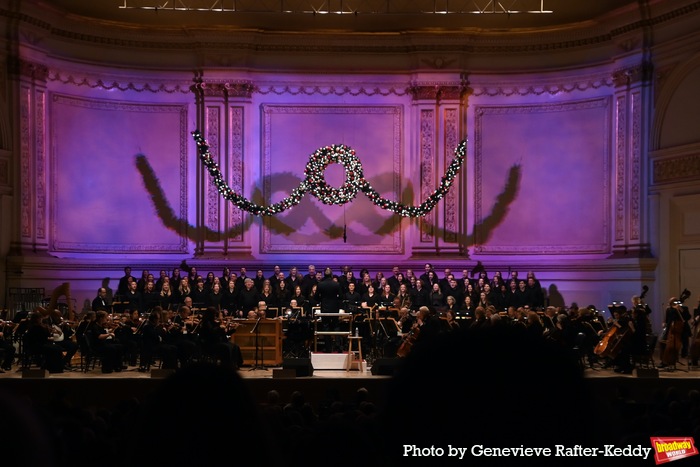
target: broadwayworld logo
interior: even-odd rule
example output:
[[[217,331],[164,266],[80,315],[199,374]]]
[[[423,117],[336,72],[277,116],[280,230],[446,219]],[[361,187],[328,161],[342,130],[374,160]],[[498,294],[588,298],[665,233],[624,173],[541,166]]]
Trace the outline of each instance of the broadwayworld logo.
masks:
[[[689,457],[698,454],[698,450],[695,445],[693,437],[686,437],[682,438],[676,437],[651,437],[651,444],[655,451],[655,461],[657,465]]]

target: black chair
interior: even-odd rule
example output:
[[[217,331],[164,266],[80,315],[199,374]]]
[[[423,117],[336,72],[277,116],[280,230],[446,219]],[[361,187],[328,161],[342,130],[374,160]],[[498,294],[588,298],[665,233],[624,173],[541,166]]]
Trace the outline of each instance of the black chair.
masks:
[[[41,348],[35,346],[28,342],[24,334],[18,337],[20,342],[19,351],[20,368],[23,370],[34,368],[44,368],[45,366],[44,355]]]
[[[97,363],[101,363],[100,356],[96,353],[92,347],[90,340],[86,333],[78,339],[79,350],[80,354],[80,365],[81,371],[86,372],[94,370]]]
[[[647,334],[646,337],[645,351],[640,355],[632,355],[632,360],[636,368],[647,368],[651,369],[656,368],[654,357],[658,340],[658,334]]]
[[[593,365],[589,357],[589,350],[587,344],[588,340],[588,336],[583,332],[578,332],[574,340],[573,350],[575,354],[578,358],[578,362],[581,369],[584,370],[586,367],[593,368]]]

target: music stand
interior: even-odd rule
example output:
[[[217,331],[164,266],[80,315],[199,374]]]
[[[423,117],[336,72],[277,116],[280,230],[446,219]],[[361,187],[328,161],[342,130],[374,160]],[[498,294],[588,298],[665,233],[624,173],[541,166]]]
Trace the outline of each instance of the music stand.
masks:
[[[249,333],[255,333],[255,358],[254,365],[248,371],[259,370],[266,370],[268,369],[264,366],[263,349],[259,344],[259,326],[262,316],[259,316],[253,328]],[[260,352],[260,360],[257,358]]]

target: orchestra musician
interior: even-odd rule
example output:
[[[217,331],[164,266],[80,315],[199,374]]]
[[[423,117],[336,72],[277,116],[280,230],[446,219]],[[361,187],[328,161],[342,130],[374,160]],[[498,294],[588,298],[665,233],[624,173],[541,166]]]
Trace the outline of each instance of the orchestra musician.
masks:
[[[219,312],[213,307],[207,307],[204,311],[201,319],[199,331],[199,339],[203,354],[212,356],[222,363],[221,365],[229,368],[236,369],[240,368],[243,364],[242,354],[238,345],[230,341],[230,335],[234,333],[239,324],[233,321],[225,322],[219,319]]]
[[[23,337],[24,351],[26,358],[38,357],[42,367],[51,373],[62,373],[64,368],[62,350],[54,341],[54,333],[51,327],[45,322],[42,314],[38,311],[33,311],[29,317],[29,326]]]
[[[470,325],[470,329],[477,329],[490,326],[490,322],[486,316],[486,311],[484,307],[476,306],[474,313],[474,320]]]
[[[14,361],[16,350],[12,342],[13,334],[16,324],[10,321],[6,321],[0,320],[0,373],[11,370],[12,364]]]
[[[647,355],[647,326],[649,322],[648,313],[643,306],[638,304],[632,307],[631,312],[631,317],[633,325],[633,332],[630,347],[632,357],[641,357]],[[634,305],[634,296],[632,302]]]
[[[536,311],[528,311],[526,318],[526,329],[529,334],[534,338],[542,338],[544,335],[544,327],[543,323],[541,319]]]
[[[620,333],[619,344],[619,350],[616,356],[611,357],[615,372],[628,374],[632,373],[633,368],[633,364],[631,360],[632,350],[632,337],[635,332],[635,324],[630,315],[627,309],[624,305],[620,304],[611,307],[613,315],[610,325],[618,328],[617,332]]]
[[[78,344],[72,339],[75,333],[73,327],[73,323],[64,320],[59,311],[55,310],[48,318],[48,323],[52,330],[54,344],[60,348],[63,354],[63,366],[64,370],[70,371],[73,369],[72,364],[72,359],[79,349]]]
[[[168,332],[167,325],[161,322],[161,318],[162,314],[158,312],[157,308],[149,315],[147,321],[142,330],[142,336],[141,357],[139,371],[147,371],[155,357],[160,357],[162,362],[162,369],[177,369],[177,348],[173,345],[166,342],[166,336]]]
[[[96,319],[96,311],[89,310],[83,314],[82,318],[75,329],[75,337],[82,356],[84,357],[90,353],[90,344],[87,339],[91,332],[91,327],[93,326]]]
[[[556,326],[557,308],[553,306],[549,306],[545,308],[542,318],[543,325],[545,329],[545,333],[547,330],[552,331]]]
[[[435,310],[425,306],[420,307],[415,318],[415,323],[412,329],[413,332],[418,331],[413,347],[425,345],[429,345],[429,342],[441,333],[442,323]]]
[[[683,347],[684,335],[684,329],[687,324],[683,312],[682,302],[675,297],[671,297],[665,315],[665,325],[666,333],[665,346],[662,353],[662,363],[658,366],[662,368],[676,365]]]
[[[691,365],[698,366],[698,361],[700,358],[700,300],[698,300],[698,306],[694,309],[692,318],[690,322],[691,330],[692,333],[691,338],[690,350],[689,354],[691,359]]]
[[[416,318],[417,314],[413,314],[410,309],[406,308],[399,309],[399,317],[397,321],[396,319],[397,334],[399,337],[410,332],[410,331],[416,323]]]
[[[645,317],[645,324],[644,329],[646,334],[651,334],[652,330],[651,323],[649,316],[652,312],[652,311],[648,304],[644,302],[642,297],[638,295],[635,295],[631,297],[632,310],[637,310],[639,315]]]
[[[183,305],[178,309],[177,315],[173,319],[173,325],[170,330],[167,341],[177,348],[177,358],[180,363],[180,367],[183,367],[189,363],[197,352],[197,345],[196,341],[200,319],[193,316],[190,307]]]
[[[95,321],[90,328],[89,334],[86,333],[86,337],[90,339],[91,347],[100,358],[101,362],[101,369],[102,373],[106,373],[119,372],[126,368],[123,365],[124,348],[117,340],[114,331],[114,326],[109,319],[109,314],[105,311],[101,310],[96,313]]]
[[[136,366],[139,353],[139,344],[136,333],[141,319],[138,310],[132,310],[126,309],[120,314],[112,315],[112,323],[116,340],[123,346],[125,356],[130,365]]]

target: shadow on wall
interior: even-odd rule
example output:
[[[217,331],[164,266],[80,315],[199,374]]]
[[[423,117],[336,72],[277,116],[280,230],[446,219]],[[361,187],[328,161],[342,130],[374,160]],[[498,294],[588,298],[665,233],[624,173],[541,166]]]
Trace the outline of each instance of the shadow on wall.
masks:
[[[549,306],[553,306],[562,307],[566,306],[564,298],[561,293],[560,293],[556,284],[550,284],[548,291],[545,295],[548,299]]]
[[[190,224],[184,219],[178,218],[167,200],[160,184],[159,180],[145,155],[140,154],[136,156],[136,167],[142,176],[146,190],[150,195],[158,216],[161,220],[165,227],[175,232],[179,235],[184,236],[194,242],[200,237],[200,233],[204,233],[204,238],[212,241],[218,239],[219,235],[223,235],[228,236],[233,235],[241,229],[247,230],[250,226],[252,222],[252,216],[248,216],[246,221],[240,224],[231,227],[225,232],[214,231],[205,227],[196,227]]]
[[[254,221],[255,216],[245,216],[245,220],[222,233],[205,227],[196,227],[190,224],[184,219],[178,218],[166,198],[158,178],[144,154],[138,154],[135,159],[136,167],[143,179],[144,185],[151,198],[158,215],[165,227],[195,242],[203,233],[205,239],[215,241],[221,236],[232,236],[241,230],[247,231]],[[421,228],[436,235],[455,238],[456,242],[466,248],[474,245],[476,232],[481,243],[485,243],[494,231],[504,220],[519,191],[522,173],[521,166],[516,164],[509,169],[504,188],[498,196],[490,214],[479,223],[474,225],[473,233],[454,231],[438,227],[425,221],[420,224]],[[309,208],[305,211],[311,216],[313,222],[331,239],[342,237],[343,228],[336,225],[318,209]],[[378,224],[368,221],[366,226],[378,235],[388,235],[400,227],[401,223],[397,222],[394,215]],[[300,227],[292,222],[286,223],[276,216],[271,216],[266,226],[275,234],[288,235]],[[285,186],[301,181],[289,172],[273,175],[271,182],[272,186]],[[412,204],[415,197],[413,188],[410,183],[404,190],[401,197],[403,203]],[[251,198],[253,203],[263,204],[263,196],[260,190],[256,187]],[[305,199],[299,204],[310,203],[310,199]],[[360,209],[351,205],[348,210]],[[418,222],[418,219],[411,219],[410,222]],[[381,220],[378,215],[375,220]]]

